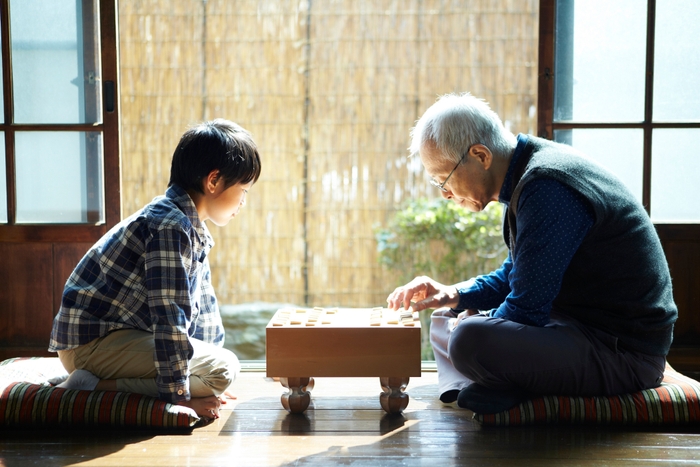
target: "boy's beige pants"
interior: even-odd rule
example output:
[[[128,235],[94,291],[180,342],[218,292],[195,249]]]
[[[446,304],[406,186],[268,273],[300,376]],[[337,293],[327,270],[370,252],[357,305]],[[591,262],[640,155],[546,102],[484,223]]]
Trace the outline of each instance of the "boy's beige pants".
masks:
[[[155,397],[159,396],[155,379],[156,375],[154,360],[155,343],[152,333],[138,330],[117,330],[101,338],[96,339],[89,343],[73,349],[58,351],[59,359],[69,374],[76,369],[83,369],[91,372],[101,379],[112,379],[116,381],[118,391],[144,394]],[[190,337],[190,342],[194,350],[192,358],[189,363],[190,377],[190,397],[204,397],[223,394],[227,389],[240,371],[240,364],[237,358],[231,351]]]

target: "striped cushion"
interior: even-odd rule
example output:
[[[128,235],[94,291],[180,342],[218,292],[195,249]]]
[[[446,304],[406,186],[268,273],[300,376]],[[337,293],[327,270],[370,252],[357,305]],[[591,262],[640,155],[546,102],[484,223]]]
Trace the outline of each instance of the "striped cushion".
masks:
[[[48,384],[46,380],[66,374],[57,358],[15,358],[0,362],[0,426],[106,426],[190,429],[200,420],[194,411],[188,408],[171,404],[149,396],[122,392],[73,390],[54,387]]]
[[[539,397],[522,403],[518,406],[497,414],[475,414],[474,419],[484,425],[504,426],[515,425],[556,424],[642,425],[647,426],[680,425],[696,424],[700,422],[700,383],[677,372],[667,365],[663,381],[660,387],[624,395],[600,397],[583,397],[549,396]]]

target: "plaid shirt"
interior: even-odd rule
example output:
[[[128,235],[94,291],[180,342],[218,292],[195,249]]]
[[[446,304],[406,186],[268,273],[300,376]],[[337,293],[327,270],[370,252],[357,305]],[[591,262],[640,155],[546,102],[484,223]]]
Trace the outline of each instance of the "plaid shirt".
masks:
[[[156,380],[161,399],[172,402],[190,399],[188,364],[193,352],[189,337],[222,346],[224,338],[223,327],[211,281],[208,253],[214,243],[205,224],[200,221],[194,203],[184,189],[171,185],[164,196],[157,197],[141,210],[118,224],[93,246],[80,262],[67,281],[63,294],[61,307],[54,321],[49,351],[72,349],[119,329],[138,329],[154,333],[155,344],[154,362],[157,372]]]

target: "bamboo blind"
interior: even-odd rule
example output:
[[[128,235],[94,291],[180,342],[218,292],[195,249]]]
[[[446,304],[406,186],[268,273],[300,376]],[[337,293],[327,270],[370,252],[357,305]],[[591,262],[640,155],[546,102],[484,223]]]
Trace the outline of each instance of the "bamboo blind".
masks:
[[[133,212],[165,189],[169,175],[170,158],[180,136],[190,124],[219,117],[231,119],[251,131],[263,158],[262,177],[249,193],[247,207],[225,228],[210,227],[216,243],[211,256],[212,274],[220,303],[233,304],[262,301],[325,306],[374,306],[383,304],[388,293],[398,286],[395,276],[378,265],[373,229],[387,221],[407,198],[438,195],[415,160],[408,159],[409,131],[415,121],[441,93],[468,91],[487,100],[513,132],[534,133],[536,92],[537,0],[120,0],[120,16],[123,202],[124,215]]]

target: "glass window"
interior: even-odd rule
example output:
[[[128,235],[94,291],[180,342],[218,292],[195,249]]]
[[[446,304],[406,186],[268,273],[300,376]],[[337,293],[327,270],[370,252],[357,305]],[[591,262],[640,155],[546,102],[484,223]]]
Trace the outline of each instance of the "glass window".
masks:
[[[576,129],[572,130],[554,130],[554,137],[555,141],[571,145],[599,163],[622,180],[640,202],[642,202],[643,184],[643,130],[639,129]]]
[[[0,123],[5,123],[4,116],[4,92],[2,91],[4,87],[4,77],[3,73],[4,63],[0,59]],[[0,51],[1,49],[2,43],[0,34]],[[4,145],[3,147],[3,155],[4,153]],[[4,141],[4,134],[3,139]]]
[[[700,120],[700,62],[700,53],[698,49],[698,22],[700,18],[700,2],[696,0],[658,0],[656,7],[656,23],[654,75],[654,104],[653,117],[654,121],[675,122]]]
[[[554,121],[601,122],[638,122],[644,119],[646,8],[640,8],[639,0],[588,0],[584,2],[573,2],[569,0],[558,0],[557,5],[555,72]]]
[[[17,214],[16,223],[99,223],[104,221],[104,214],[102,190],[102,147],[101,134],[96,132],[16,132],[15,141]]]
[[[700,137],[700,129],[657,129],[653,131],[652,148],[651,212],[652,221],[656,222],[677,223],[696,222],[700,221],[700,206],[697,202],[700,197],[700,183],[698,183],[698,174],[700,174],[700,158],[697,153],[697,142]]]
[[[7,193],[6,167],[5,148],[5,136],[4,132],[0,132],[0,223],[8,223]]]
[[[14,108],[14,123],[94,123],[100,121],[99,76],[99,60],[96,54],[100,48],[94,46],[97,28],[92,18],[92,24],[83,24],[82,2],[74,0],[11,0],[11,42]]]

